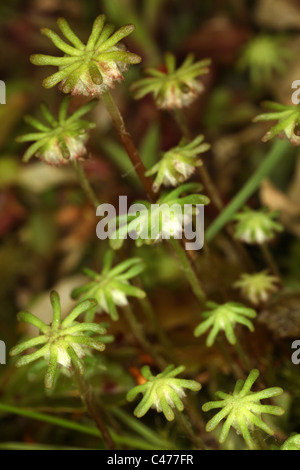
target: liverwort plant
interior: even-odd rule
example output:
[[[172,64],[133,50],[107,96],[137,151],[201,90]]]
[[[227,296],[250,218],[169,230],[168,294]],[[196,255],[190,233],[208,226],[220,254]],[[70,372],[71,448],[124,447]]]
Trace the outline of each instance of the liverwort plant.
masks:
[[[209,72],[209,67],[211,63],[210,59],[195,62],[193,53],[188,56],[180,67],[176,68],[176,57],[171,53],[166,53],[165,58],[165,68],[161,70],[152,68],[146,69],[145,72],[149,77],[137,81],[131,86],[135,99],[140,99],[148,94],[152,94],[158,108],[165,109],[172,109],[185,107],[190,105],[204,90],[204,86],[199,79],[199,77]]]
[[[134,411],[134,415],[141,419],[148,411],[151,408],[155,409],[158,413],[162,412],[168,421],[173,421],[175,417],[173,409],[176,409],[181,412],[184,410],[184,405],[181,399],[186,396],[184,389],[188,389],[194,391],[198,391],[201,389],[201,385],[194,380],[190,380],[175,378],[185,370],[185,366],[174,367],[174,365],[170,365],[162,372],[155,376],[151,372],[149,366],[144,366],[141,371],[141,372],[146,382],[135,387],[127,393],[127,400],[132,401],[141,393],[144,395],[141,401]]]
[[[37,328],[41,334],[35,338],[21,343],[13,348],[9,354],[14,357],[33,347],[42,346],[34,352],[26,354],[17,360],[16,366],[19,367],[29,364],[43,357],[47,361],[48,365],[44,381],[46,389],[54,389],[58,367],[61,367],[63,371],[72,371],[78,385],[82,400],[99,430],[102,438],[105,444],[108,449],[115,449],[115,445],[105,422],[99,412],[100,404],[98,399],[96,404],[93,393],[85,381],[84,376],[85,368],[83,359],[89,350],[94,349],[98,351],[103,352],[106,346],[104,342],[108,338],[104,336],[107,330],[101,325],[87,322],[79,323],[77,320],[80,315],[96,307],[97,303],[94,299],[88,299],[77,304],[71,312],[63,320],[61,317],[61,307],[59,295],[56,291],[52,291],[50,297],[53,313],[53,319],[51,324],[47,325],[37,317],[26,311],[20,312],[18,316],[19,321],[31,324]]]
[[[70,98],[66,96],[61,104],[57,118],[55,118],[46,105],[42,104],[41,109],[43,116],[47,123],[46,125],[39,120],[30,116],[25,116],[25,121],[37,130],[38,132],[29,133],[16,138],[17,142],[34,142],[27,150],[24,155],[23,161],[28,162],[34,156],[52,165],[64,165],[82,158],[87,152],[86,147],[86,143],[88,139],[88,130],[96,127],[95,123],[80,119],[94,107],[94,103],[89,103],[81,107],[71,115],[67,114]]]
[[[243,71],[248,71],[252,83],[257,86],[265,85],[270,82],[276,71],[279,74],[283,74],[287,68],[287,63],[294,55],[284,43],[284,38],[280,36],[279,37],[268,35],[258,35],[253,39],[244,47],[238,64],[238,68]]]
[[[139,56],[128,51],[120,42],[134,31],[134,25],[127,25],[114,32],[114,26],[105,23],[106,20],[104,15],[100,15],[95,20],[91,34],[86,45],[81,41],[71,29],[67,21],[62,18],[58,19],[57,23],[59,27],[69,44],[64,41],[54,32],[47,28],[42,28],[41,33],[49,38],[54,44],[59,49],[65,54],[61,57],[55,57],[42,54],[36,54],[31,56],[31,62],[36,65],[43,66],[56,66],[60,69],[55,73],[44,80],[43,86],[47,88],[51,88],[60,83],[60,90],[67,94],[82,95],[91,97],[99,97],[109,89],[114,87],[115,82],[118,82],[124,79],[123,74],[127,69],[129,64],[137,64],[142,60]]]
[[[288,438],[280,448],[280,450],[300,450],[300,434],[296,434]]]
[[[216,338],[220,331],[224,331],[228,342],[233,345],[236,344],[237,340],[234,330],[236,324],[241,324],[247,327],[252,333],[254,330],[254,326],[251,320],[258,316],[254,310],[247,307],[242,304],[231,302],[221,305],[214,302],[207,302],[206,306],[211,310],[202,313],[205,320],[198,325],[193,333],[197,338],[212,328],[206,340],[206,346],[211,347],[214,343]]]
[[[264,405],[259,402],[263,399],[273,398],[282,394],[283,390],[278,387],[273,387],[257,392],[252,392],[251,389],[259,374],[259,370],[253,369],[249,375],[245,382],[241,379],[237,381],[236,385],[232,394],[225,393],[221,391],[216,392],[216,397],[220,399],[219,401],[212,401],[204,404],[202,408],[205,412],[218,408],[222,409],[206,424],[206,431],[212,432],[225,417],[226,419],[219,438],[220,443],[224,443],[228,436],[231,426],[235,429],[237,433],[242,435],[249,449],[256,449],[256,444],[251,434],[256,427],[262,430],[271,436],[274,435],[274,430],[261,419],[261,414],[269,414],[279,416],[283,414],[284,410],[278,406]]]
[[[233,218],[236,222],[233,228],[234,238],[251,245],[258,245],[264,257],[266,262],[270,269],[280,281],[282,285],[280,273],[276,263],[269,249],[267,244],[274,239],[277,233],[283,231],[283,226],[276,220],[278,217],[278,211],[269,212],[265,207],[260,210],[252,210],[246,206],[240,213],[235,214]]]
[[[272,293],[278,291],[278,285],[279,279],[276,277],[270,274],[266,270],[264,271],[252,274],[243,273],[238,281],[234,283],[234,287],[240,290],[242,296],[253,304],[258,305],[261,303],[266,302],[270,297]]]
[[[197,205],[205,205],[210,203],[209,199],[205,196],[197,193],[203,189],[202,185],[198,183],[187,183],[169,192],[162,194],[155,205],[151,205],[148,201],[140,201],[132,206],[132,214],[130,210],[128,214],[122,215],[110,221],[111,226],[116,226],[118,221],[119,226],[110,236],[110,244],[113,249],[117,250],[121,248],[128,234],[135,240],[136,246],[140,247],[144,244],[149,245],[162,241],[164,239],[175,239],[182,238],[184,228],[192,221],[193,215],[198,213]]]
[[[181,142],[178,146],[171,149],[164,153],[160,161],[147,171],[146,176],[157,175],[153,185],[153,192],[158,192],[162,184],[165,186],[171,186],[175,187],[184,182],[193,174],[196,168],[202,165],[202,161],[199,159],[198,155],[207,151],[210,149],[210,145],[204,142],[204,136],[200,135],[188,143]]]
[[[272,240],[275,238],[277,232],[283,232],[283,226],[274,219],[278,218],[278,211],[269,212],[267,209],[257,210],[252,210],[246,206],[243,211],[235,215],[233,218],[236,222],[234,229],[234,234],[237,239],[249,244],[263,244]]]
[[[283,105],[275,102],[267,101],[262,103],[263,106],[271,112],[263,113],[255,117],[253,121],[255,122],[274,121],[279,121],[276,125],[272,126],[270,130],[264,135],[262,139],[264,142],[268,142],[276,136],[283,138],[285,138],[289,141],[294,145],[300,145],[300,136],[296,134],[296,130],[300,123],[300,105]]]
[[[61,310],[60,299],[58,293],[54,291],[50,294],[50,299],[53,311],[53,319],[51,325],[47,325],[37,317],[28,312],[23,311],[18,314],[18,320],[27,323],[37,327],[41,334],[35,338],[21,343],[13,348],[10,352],[10,356],[16,356],[34,347],[41,346],[34,352],[24,355],[16,361],[17,368],[33,362],[42,357],[46,359],[48,366],[45,378],[45,386],[48,390],[54,387],[57,367],[59,366],[70,369],[73,365],[81,375],[84,373],[84,366],[83,359],[88,349],[94,349],[101,352],[105,349],[105,345],[98,336],[104,335],[106,331],[102,326],[94,323],[80,323],[75,320],[83,313],[96,306],[96,301],[93,299],[88,299],[78,304],[65,319],[61,319]],[[97,335],[97,338],[92,337],[91,335]]]
[[[125,25],[114,33],[114,26],[109,24],[105,25],[105,15],[100,15],[95,20],[91,34],[86,45],[79,39],[71,29],[67,21],[62,18],[58,19],[58,26],[71,45],[62,40],[56,33],[47,28],[42,28],[41,32],[52,40],[52,41],[65,55],[61,57],[55,57],[42,54],[36,54],[30,57],[33,64],[42,66],[49,65],[57,66],[60,70],[44,80],[43,84],[47,89],[59,84],[60,90],[67,94],[88,96],[94,98],[101,98],[111,117],[113,124],[126,151],[138,175],[148,194],[152,196],[152,181],[145,176],[146,169],[134,143],[126,127],[121,114],[109,90],[114,88],[115,84],[124,79],[123,73],[128,69],[129,64],[137,64],[141,62],[140,56],[127,51],[121,41],[135,30],[134,24]],[[81,171],[82,184],[87,188],[89,185]],[[98,206],[95,197],[89,197],[95,206]]]
[[[103,263],[103,268],[100,274],[90,269],[84,269],[84,273],[93,280],[84,285],[73,290],[72,295],[75,299],[79,297],[83,300],[91,298],[95,299],[97,303],[95,308],[86,315],[90,319],[93,317],[95,312],[104,312],[108,313],[113,321],[116,321],[120,318],[116,307],[119,306],[123,307],[128,305],[127,297],[131,296],[142,299],[146,296],[145,292],[141,289],[133,285],[129,284],[129,280],[139,275],[144,269],[143,261],[137,258],[133,258],[126,260],[114,267],[112,265],[114,252],[108,251],[105,255]]]

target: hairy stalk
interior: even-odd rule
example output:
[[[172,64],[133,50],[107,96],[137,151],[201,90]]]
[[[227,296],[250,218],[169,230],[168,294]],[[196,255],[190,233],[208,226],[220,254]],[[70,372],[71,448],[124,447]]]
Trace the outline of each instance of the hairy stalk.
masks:
[[[132,310],[129,305],[125,307],[124,306],[123,310],[125,318],[131,329],[133,334],[141,346],[150,356],[154,358],[157,364],[162,371],[168,364],[155,350],[152,345],[145,336],[141,327]]]
[[[155,200],[155,196],[152,189],[153,182],[151,178],[145,176],[146,168],[133,141],[131,136],[127,130],[122,116],[110,92],[108,92],[102,95],[102,100],[106,108],[110,115],[115,128],[122,143],[140,180],[144,187],[150,200]]]
[[[164,349],[164,351],[172,362],[176,364],[177,360],[174,359],[174,355],[173,346],[169,339],[162,328],[156,316],[150,301],[146,298],[138,299],[138,300],[149,323],[153,327],[158,338],[161,344]],[[132,283],[142,289],[143,287],[140,278],[138,278]]]
[[[174,109],[171,111],[171,115],[177,124],[183,136],[188,140],[192,140],[193,138],[193,134],[190,129],[185,115],[182,110],[178,108],[179,109]]]
[[[206,427],[206,423],[203,418],[201,414],[201,409],[200,409],[197,401],[195,401],[195,396],[194,399],[186,397],[182,399],[184,404],[185,412],[185,413],[188,417],[191,424],[195,430],[195,434],[202,442],[205,448],[205,446],[203,436],[207,435],[205,427]]]
[[[210,226],[206,232],[206,238],[208,242],[211,242],[224,226],[231,221],[235,213],[239,210],[258,188],[263,179],[269,175],[283,157],[284,153],[289,149],[289,143],[280,140],[275,143],[270,152],[257,170],[240,191]]]
[[[230,348],[227,342],[224,337],[220,337],[218,338],[217,339],[217,343],[220,350],[221,354],[224,358],[227,365],[231,370],[233,374],[236,379],[245,379],[245,375],[242,370],[240,366],[236,361],[231,349]]]
[[[182,246],[179,241],[174,239],[170,239],[169,242],[173,248],[177,256],[183,270],[192,288],[194,293],[202,305],[205,302],[207,297],[193,268],[184,248]]]
[[[206,447],[204,443],[201,438],[196,435],[193,430],[191,425],[184,415],[185,414],[178,412],[176,409],[175,414],[177,419],[182,429],[188,438],[193,444],[197,450],[206,450]]]
[[[282,286],[282,280],[280,272],[276,262],[267,244],[265,243],[263,243],[260,247],[262,253],[268,266],[273,274],[278,278]]]
[[[253,434],[256,446],[257,446],[257,449],[255,450],[270,450],[266,443],[264,438],[263,437],[261,433],[258,429],[255,429],[253,432]]]
[[[236,338],[236,340],[235,349],[243,365],[244,369],[248,372],[249,372],[253,369],[253,365],[250,360],[248,355],[243,348],[238,338]]]
[[[154,309],[148,297],[146,297],[137,299],[142,308],[143,312],[149,323],[153,328],[157,337],[159,340],[164,352],[171,361],[172,363],[177,364],[177,360],[175,360],[174,355],[173,346],[160,324],[154,311]],[[144,291],[144,287],[141,278],[139,276],[132,280],[132,284]],[[125,253],[121,252],[120,259],[125,260],[126,258]]]
[[[111,436],[110,432],[105,423],[102,417],[99,412],[100,405],[95,403],[95,398],[93,394],[92,390],[85,381],[84,377],[74,367],[74,377],[78,385],[80,392],[81,398],[87,409],[91,417],[94,421],[102,436],[104,442],[108,450],[116,450],[116,446]]]
[[[77,161],[72,162],[72,166],[76,172],[77,175],[81,186],[88,199],[96,209],[97,209],[100,204],[100,202],[91,186],[89,181],[86,176],[84,171],[79,161],[75,160]]]
[[[203,249],[204,257],[206,257],[207,261],[208,262],[211,268],[212,272],[211,273],[211,278],[214,284],[218,286],[223,298],[226,302],[230,300],[230,298],[229,294],[227,290],[227,286],[223,275],[221,273],[218,262],[216,260],[213,256],[211,250],[211,248],[206,244],[204,244]]]
[[[147,298],[142,299],[137,299],[142,307],[143,311],[149,322],[152,326],[163,350],[164,354],[171,362],[171,363],[178,364],[178,360],[175,356],[173,346],[166,334],[162,328],[153,310],[153,308],[150,302]]]

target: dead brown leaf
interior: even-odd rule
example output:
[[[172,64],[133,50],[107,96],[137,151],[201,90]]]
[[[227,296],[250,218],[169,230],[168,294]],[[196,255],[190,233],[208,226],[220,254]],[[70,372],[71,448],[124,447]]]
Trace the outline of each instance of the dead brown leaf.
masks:
[[[300,28],[300,4],[298,0],[259,0],[256,7],[255,12],[255,17],[256,21],[260,26],[265,27],[273,28],[279,30],[284,30],[290,28]]]
[[[260,189],[260,197],[262,205],[267,206],[271,211],[278,210],[280,213],[279,217],[281,222],[287,230],[295,235],[300,237],[300,206],[299,201],[295,202],[290,196],[285,194],[273,185],[270,181],[266,179],[262,183]]]

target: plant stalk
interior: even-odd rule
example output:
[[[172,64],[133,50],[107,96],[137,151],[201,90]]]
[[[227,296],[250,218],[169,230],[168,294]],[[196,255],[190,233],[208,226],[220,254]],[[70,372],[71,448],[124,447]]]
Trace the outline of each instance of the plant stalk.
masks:
[[[85,381],[84,377],[80,374],[76,368],[74,368],[74,378],[75,378],[79,388],[82,400],[86,407],[91,417],[94,421],[102,436],[104,442],[108,450],[116,450],[116,446],[111,436],[110,432],[103,419],[99,412],[100,405],[95,403],[95,399],[92,390],[89,386]]]
[[[260,248],[267,264],[273,274],[277,277],[281,284],[282,286],[282,280],[280,272],[276,262],[274,259],[270,250],[266,243],[264,243],[260,245]]]
[[[62,418],[55,416],[39,412],[31,409],[16,407],[16,406],[0,403],[0,412],[13,414],[46,423],[66,429],[85,434],[97,438],[102,438],[97,428],[88,426]],[[131,435],[123,436],[119,435],[111,431],[114,441],[118,444],[143,450],[153,450],[153,444],[146,440]],[[162,446],[156,448],[163,450],[168,448],[163,446],[163,441]]]
[[[173,356],[174,351],[173,350],[173,346],[166,334],[162,328],[156,316],[150,301],[147,297],[138,300],[148,321],[154,329],[157,336],[161,344],[165,351],[173,362],[177,362]],[[142,289],[144,289],[140,278],[136,278],[133,282],[133,284]]]
[[[156,352],[152,345],[148,341],[143,332],[141,327],[134,314],[130,306],[128,304],[123,310],[125,318],[131,329],[133,334],[143,349],[152,357],[156,360],[157,364],[162,371],[168,365],[166,361]]]
[[[111,117],[113,124],[124,147],[139,178],[145,189],[150,200],[155,200],[155,195],[152,188],[153,182],[151,178],[144,176],[147,170],[135,145],[130,134],[127,130],[122,116],[110,92],[106,92],[106,93],[102,95],[102,100],[105,106]]]
[[[256,429],[253,431],[255,443],[257,448],[254,450],[270,450],[263,437],[261,433],[258,429]]]
[[[246,371],[249,372],[253,369],[253,364],[252,366],[251,361],[241,345],[241,344],[238,338],[236,338],[235,349]]]
[[[185,433],[189,439],[194,445],[197,450],[206,450],[206,447],[202,439],[195,434],[190,424],[186,418],[183,413],[179,412],[176,409],[175,414],[177,419],[182,429]]]
[[[78,177],[81,186],[88,199],[96,209],[97,209],[100,204],[100,202],[97,197],[90,183],[85,174],[84,170],[81,165],[79,161],[75,160],[77,161],[72,162],[72,166],[74,169]]]
[[[176,254],[184,272],[192,288],[194,293],[198,299],[201,304],[205,303],[207,297],[194,270],[184,248],[181,245],[179,241],[174,239],[170,239],[169,242],[173,248]]]

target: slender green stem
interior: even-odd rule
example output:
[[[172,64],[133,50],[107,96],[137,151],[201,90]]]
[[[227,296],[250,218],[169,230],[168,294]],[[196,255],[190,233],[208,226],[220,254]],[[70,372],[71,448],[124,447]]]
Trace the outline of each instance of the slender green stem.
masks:
[[[98,438],[102,436],[97,428],[84,425],[59,417],[37,412],[32,410],[13,406],[8,404],[0,403],[0,411],[7,413],[12,414],[43,422],[78,432]],[[153,445],[148,442],[134,436],[122,436],[111,431],[111,434],[115,442],[122,445],[131,447],[135,449],[148,450],[153,450]],[[164,449],[163,442],[160,449]]]
[[[116,446],[111,436],[110,432],[105,423],[99,411],[99,403],[96,404],[94,396],[91,388],[85,381],[84,377],[74,367],[74,377],[78,385],[83,403],[85,404],[89,413],[91,417],[94,421],[102,436],[104,442],[106,446],[109,450],[116,450]]]
[[[173,346],[169,340],[166,334],[162,328],[156,316],[150,301],[149,301],[148,297],[144,297],[146,298],[138,299],[144,313],[150,324],[154,329],[157,336],[164,350],[169,357],[173,363],[177,363],[173,356],[174,352],[173,351]],[[137,278],[133,281],[133,285],[135,285],[141,289],[144,289],[140,278]]]
[[[152,344],[148,341],[143,332],[143,331],[130,306],[129,305],[123,308],[124,315],[131,329],[133,334],[141,346],[149,355],[155,359],[158,365],[162,370],[168,365],[164,359],[155,351]]]
[[[289,149],[289,144],[284,141],[276,141],[270,152],[263,162],[254,174],[230,203],[210,226],[206,232],[206,241],[211,242],[224,226],[231,220],[234,215],[245,203],[258,188],[263,179],[268,176],[283,157],[284,153]]]
[[[172,363],[177,364],[177,359],[175,358],[173,346],[167,335],[162,328],[153,310],[153,308],[150,302],[147,298],[142,299],[138,299],[142,307],[144,312],[147,317],[149,322],[153,327],[159,341],[161,345],[166,356]]]
[[[253,369],[253,366],[250,359],[249,359],[248,355],[244,350],[238,338],[236,338],[235,349],[242,363],[244,368],[249,372]]]
[[[229,301],[230,297],[229,293],[227,289],[226,280],[223,275],[220,271],[219,264],[215,258],[212,253],[211,247],[209,245],[205,244],[204,243],[203,250],[204,256],[207,260],[208,263],[210,267],[211,274],[210,274],[212,282],[219,286],[219,289],[225,302]]]
[[[106,108],[110,115],[115,128],[122,143],[127,153],[136,172],[146,191],[148,196],[150,200],[155,200],[155,196],[152,189],[153,183],[152,179],[145,176],[147,170],[135,145],[130,134],[127,130],[122,116],[110,92],[108,92],[102,95],[102,100]]]
[[[217,339],[217,343],[221,353],[224,358],[226,363],[228,367],[232,372],[234,376],[237,380],[243,378],[241,379],[245,379],[245,376],[242,369],[241,370],[240,364],[236,361],[232,351],[230,348],[228,343],[224,336],[219,336]]]
[[[185,433],[190,441],[194,444],[195,448],[199,450],[206,450],[206,447],[204,443],[201,438],[196,435],[193,430],[191,425],[182,412],[178,412],[176,409],[175,414],[177,419],[182,429]]]
[[[255,429],[253,432],[255,442],[257,449],[255,450],[270,450],[263,437],[261,433],[258,429]]]
[[[267,244],[265,243],[261,245],[260,244],[260,248],[267,264],[273,274],[278,278],[282,285],[282,280],[280,272],[276,262],[273,257],[271,252]]]
[[[188,140],[192,140],[193,139],[193,135],[189,127],[186,116],[185,115],[182,110],[183,109],[173,109],[171,113],[178,126],[181,131],[182,135]]]
[[[79,161],[75,160],[77,161],[72,162],[72,165],[77,174],[79,180],[82,188],[88,199],[96,209],[97,209],[100,203],[86,176],[84,171]]]
[[[170,239],[169,242],[173,248],[179,260],[183,270],[186,276],[189,281],[194,293],[202,305],[206,300],[206,295],[194,270],[189,259],[185,250],[181,245],[179,241],[174,239]]]
[[[199,172],[200,176],[205,188],[206,188],[208,194],[217,210],[220,212],[222,211],[224,206],[220,196],[203,162],[202,161],[203,165],[199,167]]]
[[[99,431],[95,428],[90,427],[62,418],[38,412],[28,409],[13,406],[8,404],[0,403],[0,411],[5,413],[14,414],[28,418],[48,423],[57,426],[96,437],[100,437]]]
[[[185,414],[188,418],[192,426],[195,431],[196,436],[200,436],[199,437],[205,447],[203,437],[201,436],[206,435],[206,423],[204,420],[200,410],[199,405],[195,399],[195,394],[194,399],[186,397],[182,399],[184,406]]]
[[[54,445],[38,444],[21,443],[13,442],[2,442],[4,443],[0,443],[0,450],[22,450],[20,451],[29,450],[40,450],[38,451],[45,450],[69,450],[73,451],[84,450],[90,450],[92,449],[76,447],[71,447]]]

